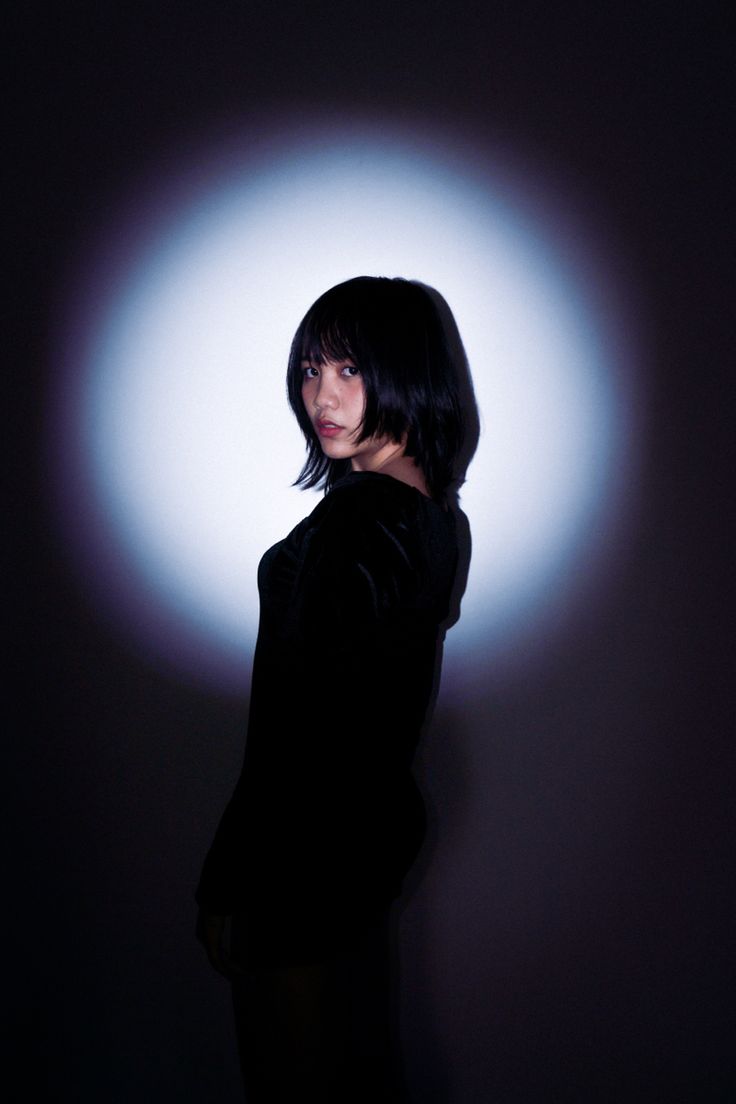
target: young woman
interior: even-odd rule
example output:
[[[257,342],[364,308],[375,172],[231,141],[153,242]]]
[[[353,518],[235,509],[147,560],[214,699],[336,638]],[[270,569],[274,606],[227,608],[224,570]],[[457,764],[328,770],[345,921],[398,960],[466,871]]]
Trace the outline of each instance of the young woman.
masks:
[[[249,726],[243,771],[206,860],[196,896],[200,907],[198,931],[214,967],[233,979],[241,1057],[250,1100],[342,1099],[398,1100],[387,1053],[385,926],[388,909],[423,841],[424,807],[411,773],[412,758],[432,691],[441,623],[445,620],[458,557],[454,516],[446,505],[462,436],[457,376],[435,304],[423,286],[400,279],[359,277],[330,289],[310,308],[295,334],[288,367],[288,396],[307,443],[307,460],[297,483],[305,487],[324,486],[327,493],[308,517],[263,556],[259,569],[261,617],[253,671]],[[373,989],[373,1023],[350,1024],[350,1005],[369,1006]],[[230,949],[222,946],[226,917],[233,917]]]

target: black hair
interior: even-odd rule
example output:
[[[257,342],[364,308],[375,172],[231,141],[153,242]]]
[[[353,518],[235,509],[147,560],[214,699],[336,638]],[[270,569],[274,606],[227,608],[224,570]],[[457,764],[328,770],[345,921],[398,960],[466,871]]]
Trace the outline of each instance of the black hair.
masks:
[[[464,435],[457,374],[436,304],[425,286],[405,279],[361,276],[329,289],[313,304],[298,327],[291,347],[287,376],[288,398],[307,443],[307,459],[295,485],[306,487],[324,486],[326,490],[350,470],[350,459],[332,460],[324,454],[302,399],[303,360],[318,366],[326,360],[350,360],[359,368],[365,389],[365,409],[359,441],[382,435],[398,442],[406,435],[406,453],[422,468],[431,496],[441,502],[456,477],[455,466]]]

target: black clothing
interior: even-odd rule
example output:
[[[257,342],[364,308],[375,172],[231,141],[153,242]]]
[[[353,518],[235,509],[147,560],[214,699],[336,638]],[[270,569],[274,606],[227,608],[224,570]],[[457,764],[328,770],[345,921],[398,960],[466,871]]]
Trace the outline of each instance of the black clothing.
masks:
[[[258,574],[261,614],[253,671],[249,724],[243,771],[206,860],[196,896],[199,904],[215,914],[238,913],[249,933],[253,956],[286,963],[305,960],[332,942],[339,943],[389,906],[418,851],[424,835],[424,806],[409,770],[433,684],[439,625],[446,617],[457,557],[454,516],[406,484],[379,473],[352,472],[338,482],[306,519],[262,557]]]
[[[307,966],[292,989],[281,971],[260,970],[238,974],[233,981],[232,996],[242,1073],[248,1102],[318,1102],[322,1104],[398,1104],[408,1100],[392,1034],[392,991],[389,923],[386,919],[356,936],[349,948],[337,949],[330,957]],[[235,961],[244,957],[236,938],[233,945]]]

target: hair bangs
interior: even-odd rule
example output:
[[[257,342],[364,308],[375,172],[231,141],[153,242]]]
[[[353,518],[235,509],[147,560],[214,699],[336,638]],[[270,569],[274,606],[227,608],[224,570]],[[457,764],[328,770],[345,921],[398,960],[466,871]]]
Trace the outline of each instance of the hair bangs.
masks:
[[[316,311],[305,319],[301,342],[301,358],[318,366],[329,360],[334,361],[355,360],[357,355],[356,350],[356,328],[354,319],[346,318],[332,312],[320,312]]]

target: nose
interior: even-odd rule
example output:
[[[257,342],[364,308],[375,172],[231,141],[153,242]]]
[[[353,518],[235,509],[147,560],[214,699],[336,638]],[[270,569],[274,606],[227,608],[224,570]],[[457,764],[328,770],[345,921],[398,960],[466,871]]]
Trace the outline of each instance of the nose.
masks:
[[[326,409],[336,409],[339,401],[335,381],[327,374],[323,372],[318,379],[318,384],[313,396],[313,404],[316,412]]]

